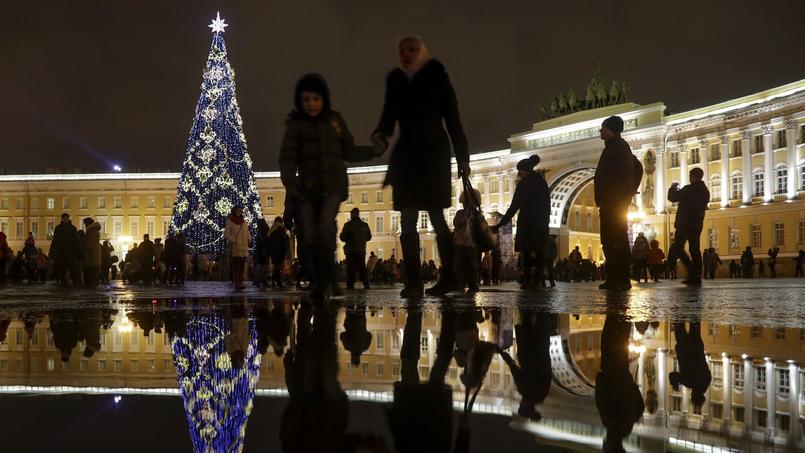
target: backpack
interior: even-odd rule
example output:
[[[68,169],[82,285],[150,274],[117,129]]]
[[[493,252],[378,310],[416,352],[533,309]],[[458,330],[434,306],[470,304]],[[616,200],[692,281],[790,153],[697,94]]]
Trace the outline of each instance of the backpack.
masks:
[[[642,181],[644,171],[643,166],[639,159],[632,153],[632,189],[632,193],[636,193]]]

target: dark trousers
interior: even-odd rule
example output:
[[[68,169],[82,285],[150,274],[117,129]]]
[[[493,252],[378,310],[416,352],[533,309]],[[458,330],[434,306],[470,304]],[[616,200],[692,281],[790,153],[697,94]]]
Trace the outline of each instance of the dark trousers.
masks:
[[[676,228],[674,242],[672,246],[673,250],[673,255],[681,261],[688,271],[688,279],[694,281],[701,281],[702,269],[702,257],[700,247],[700,237],[702,229],[702,224],[686,227]],[[686,241],[688,244],[689,256],[684,249]]]
[[[451,232],[444,217],[444,212],[440,209],[427,211],[432,225],[435,231],[437,244],[441,262],[441,278],[444,278],[446,274],[452,274],[453,270],[453,255],[454,253]],[[419,266],[420,259],[419,252],[420,248],[419,243],[419,234],[418,229],[419,213],[418,209],[401,209],[401,234],[411,238],[412,244],[408,247],[403,247],[403,258],[406,264],[406,269],[410,272],[414,270],[414,265]],[[409,255],[416,250],[416,256]],[[409,256],[405,256],[408,249]],[[411,267],[407,265],[410,261]],[[420,269],[415,272],[422,272]],[[415,245],[412,241],[416,241]]]
[[[284,262],[284,256],[278,256],[276,257],[271,257],[271,263],[272,273],[271,277],[276,287],[284,287],[282,276],[282,270]]]
[[[456,246],[454,260],[455,264],[454,269],[456,279],[458,287],[462,290],[466,287],[473,291],[478,291],[480,279],[479,272],[479,259],[477,249],[471,246]]]
[[[631,256],[627,230],[627,222],[626,218],[627,206],[625,205],[621,207],[600,207],[600,237],[604,254],[606,259],[607,282],[620,283],[624,283],[629,281],[630,260]]]
[[[341,202],[341,197],[336,195],[306,200],[302,204],[300,210],[301,223],[305,233],[302,238],[305,258],[302,262],[307,268],[307,275],[311,276],[311,281],[320,288],[326,288],[330,285],[334,269],[335,257],[337,228],[335,219]]]
[[[355,274],[357,273],[361,282],[362,282],[365,288],[369,288],[369,282],[365,259],[365,253],[351,253],[346,255],[347,279],[347,288],[353,289],[355,284]]]
[[[56,258],[56,265],[60,284],[65,285],[69,284],[67,275],[69,274],[69,278],[73,285],[81,285],[81,280],[78,263],[74,258],[68,257]]]
[[[230,268],[232,275],[232,279],[235,284],[236,288],[242,288],[244,284],[245,272],[246,257],[238,256],[230,256]]]
[[[153,273],[153,260],[149,258],[148,260],[143,260],[141,264],[142,268],[141,275],[142,273],[142,279],[144,284],[151,284],[154,278]]]

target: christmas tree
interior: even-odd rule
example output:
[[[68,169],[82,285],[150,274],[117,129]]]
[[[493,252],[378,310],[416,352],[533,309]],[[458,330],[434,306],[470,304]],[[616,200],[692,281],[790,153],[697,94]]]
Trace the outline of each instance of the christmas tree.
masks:
[[[221,313],[193,313],[188,316],[185,336],[176,337],[172,344],[175,364],[191,437],[195,452],[233,452],[242,451],[247,421],[252,409],[256,386],[259,379],[261,356],[257,349],[257,338],[254,319],[243,319],[236,322],[247,323],[248,343],[242,368],[233,368],[231,357],[225,348],[227,335],[235,334]]]
[[[223,235],[226,220],[233,206],[243,206],[245,219],[251,229],[252,237],[256,237],[256,220],[262,217],[261,207],[235,93],[234,72],[228,61],[223,34],[227,24],[218,15],[210,26],[213,36],[194,119],[188,140],[177,192],[170,232],[184,232],[190,253],[218,255],[224,252],[226,245]]]

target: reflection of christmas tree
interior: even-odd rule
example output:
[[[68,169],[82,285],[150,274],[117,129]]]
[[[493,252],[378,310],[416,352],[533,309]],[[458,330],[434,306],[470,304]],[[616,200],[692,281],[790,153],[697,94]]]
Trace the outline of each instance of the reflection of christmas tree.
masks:
[[[173,342],[173,352],[192,441],[196,452],[242,451],[247,421],[251,410],[262,357],[257,351],[256,343],[255,324],[253,320],[248,321],[249,340],[244,365],[241,369],[234,368],[225,347],[225,337],[231,331],[221,314],[189,314],[186,329],[186,337],[177,337]]]
[[[256,219],[262,217],[260,204],[235,93],[234,72],[228,61],[223,32],[226,25],[219,15],[212,23],[213,37],[195,116],[188,141],[174,208],[171,232],[183,231],[187,238],[187,245],[193,253],[221,254],[224,250],[223,230],[232,206],[243,206],[246,220],[253,230],[252,237],[256,237]]]

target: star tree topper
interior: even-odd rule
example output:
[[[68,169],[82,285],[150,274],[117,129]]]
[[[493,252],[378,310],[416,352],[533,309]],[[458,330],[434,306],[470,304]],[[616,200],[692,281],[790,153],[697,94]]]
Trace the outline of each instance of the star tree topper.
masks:
[[[223,19],[220,18],[220,12],[216,12],[216,17],[211,23],[208,27],[211,28],[213,33],[224,32],[226,27],[228,26]]]

